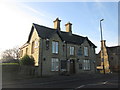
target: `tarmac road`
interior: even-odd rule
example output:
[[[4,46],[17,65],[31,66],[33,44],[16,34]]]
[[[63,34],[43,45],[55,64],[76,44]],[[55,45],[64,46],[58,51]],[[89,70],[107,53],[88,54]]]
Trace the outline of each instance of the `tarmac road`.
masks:
[[[6,88],[58,88],[71,89],[75,89],[77,90],[81,88],[118,88],[118,76],[116,74],[104,75],[99,75],[95,74],[93,75],[81,75],[83,76],[79,75],[65,76],[58,76],[50,78],[51,77],[47,78],[39,78],[25,79],[17,80],[6,82],[3,81],[3,86],[1,87]]]

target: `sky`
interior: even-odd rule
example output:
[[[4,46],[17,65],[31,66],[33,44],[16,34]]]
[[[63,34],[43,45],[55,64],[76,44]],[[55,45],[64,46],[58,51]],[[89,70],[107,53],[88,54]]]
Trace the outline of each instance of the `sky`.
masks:
[[[109,46],[114,46],[118,45],[118,2],[113,0],[112,2],[109,0],[106,2],[100,2],[100,0],[92,0],[92,2],[88,2],[88,0],[86,0],[83,2],[68,2],[69,0],[65,2],[48,2],[45,0],[47,2],[42,2],[38,0],[27,0],[29,1],[21,0],[22,1],[16,0],[9,1],[7,0],[0,0],[0,40],[2,44],[0,44],[0,53],[5,50],[8,49],[18,46],[22,46],[27,41],[32,25],[32,23],[34,23],[52,28],[53,28],[53,22],[57,17],[61,20],[61,24],[60,24],[62,32],[63,31],[65,31],[65,25],[68,21],[72,23],[72,30],[73,34],[81,35],[82,36],[86,37],[86,36],[97,46],[96,51],[96,53],[98,53],[100,49],[100,20],[103,19],[105,20],[102,23],[103,35],[103,39],[106,40],[106,45]]]

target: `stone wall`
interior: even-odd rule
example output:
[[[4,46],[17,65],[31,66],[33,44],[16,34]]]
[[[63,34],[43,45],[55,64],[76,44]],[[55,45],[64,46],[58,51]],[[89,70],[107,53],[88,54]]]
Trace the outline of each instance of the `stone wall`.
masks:
[[[2,65],[2,82],[4,83],[11,80],[11,81],[14,80],[18,79],[29,78],[38,76],[37,71],[38,73],[37,68],[38,67],[31,66],[27,66],[13,65]]]

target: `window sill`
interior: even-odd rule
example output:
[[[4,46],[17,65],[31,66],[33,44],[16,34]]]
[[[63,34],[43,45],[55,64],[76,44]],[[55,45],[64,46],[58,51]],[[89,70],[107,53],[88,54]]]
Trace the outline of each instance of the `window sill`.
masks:
[[[72,56],[76,56],[74,55],[69,55]]]
[[[58,55],[58,53],[57,53],[53,53],[51,54]]]
[[[86,57],[90,57],[88,56],[83,56]]]
[[[53,72],[59,72],[57,71],[50,71]]]

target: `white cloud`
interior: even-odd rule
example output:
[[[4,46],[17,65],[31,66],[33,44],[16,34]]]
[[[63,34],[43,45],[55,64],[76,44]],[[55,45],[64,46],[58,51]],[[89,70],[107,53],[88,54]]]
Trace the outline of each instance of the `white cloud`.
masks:
[[[23,7],[33,12],[34,13],[35,13],[41,16],[46,16],[42,13],[41,13],[38,11],[26,5],[23,6]]]

